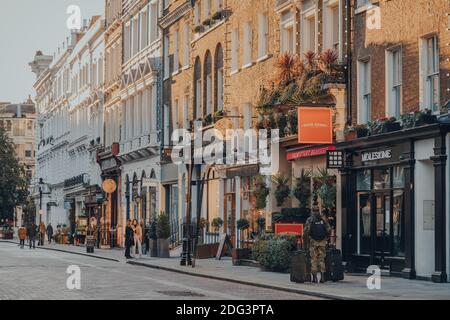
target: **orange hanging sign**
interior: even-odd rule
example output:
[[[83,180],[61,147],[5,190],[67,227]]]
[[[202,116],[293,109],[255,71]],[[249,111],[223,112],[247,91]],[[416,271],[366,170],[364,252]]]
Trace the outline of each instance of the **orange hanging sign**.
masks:
[[[333,132],[332,113],[332,109],[328,108],[312,107],[300,107],[298,110],[298,142],[302,144],[333,144]]]

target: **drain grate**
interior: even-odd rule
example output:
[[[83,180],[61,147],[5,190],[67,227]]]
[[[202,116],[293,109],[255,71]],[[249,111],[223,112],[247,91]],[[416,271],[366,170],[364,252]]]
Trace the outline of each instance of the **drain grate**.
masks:
[[[193,292],[187,291],[156,291],[159,293],[167,296],[176,297],[205,297],[205,295]]]

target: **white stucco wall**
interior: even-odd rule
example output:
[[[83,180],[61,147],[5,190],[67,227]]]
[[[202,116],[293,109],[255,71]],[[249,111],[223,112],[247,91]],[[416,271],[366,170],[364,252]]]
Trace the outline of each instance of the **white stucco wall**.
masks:
[[[415,155],[416,159],[415,176],[415,259],[417,276],[430,277],[434,270],[435,249],[434,240],[435,230],[424,230],[424,201],[429,200],[434,200],[434,169],[433,164],[430,158],[433,154],[434,139],[430,139],[415,142]]]

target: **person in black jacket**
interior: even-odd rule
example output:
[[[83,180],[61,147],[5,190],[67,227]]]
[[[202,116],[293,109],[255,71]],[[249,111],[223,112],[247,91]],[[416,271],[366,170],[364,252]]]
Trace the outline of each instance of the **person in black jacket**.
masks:
[[[132,259],[130,252],[131,247],[134,245],[134,232],[131,226],[131,220],[128,220],[127,222],[127,226],[125,230],[125,246],[126,248],[125,253],[125,257],[128,259]]]
[[[31,224],[32,225],[29,225],[27,229],[27,233],[29,240],[29,248],[32,249],[32,246],[34,250],[35,248],[35,243],[37,232],[37,227],[33,221]]]

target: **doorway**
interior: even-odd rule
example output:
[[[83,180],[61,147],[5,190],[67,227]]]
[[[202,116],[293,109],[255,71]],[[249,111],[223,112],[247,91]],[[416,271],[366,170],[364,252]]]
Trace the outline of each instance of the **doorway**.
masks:
[[[372,245],[371,264],[379,264],[381,269],[388,267],[385,260],[386,256],[390,256],[392,251],[391,242],[391,225],[392,227],[391,218],[392,207],[391,194],[389,193],[374,193],[372,199],[373,202],[372,207],[373,209],[371,213],[371,241]]]

